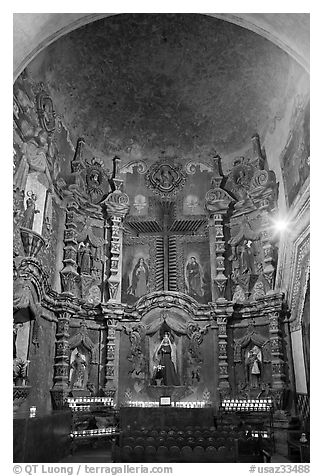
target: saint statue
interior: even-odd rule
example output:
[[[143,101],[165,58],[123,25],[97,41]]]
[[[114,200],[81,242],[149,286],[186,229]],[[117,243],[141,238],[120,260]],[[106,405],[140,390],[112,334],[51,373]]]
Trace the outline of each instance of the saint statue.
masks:
[[[82,241],[79,246],[78,257],[79,272],[83,274],[91,274],[91,272],[93,265],[93,258],[90,245],[88,241],[85,245]]]
[[[148,293],[148,284],[149,272],[147,264],[145,262],[144,258],[140,257],[138,261],[133,270],[131,284],[128,289],[127,292],[137,297],[140,297]]]
[[[262,356],[261,349],[255,344],[250,350],[246,352],[245,363],[247,375],[248,382],[251,387],[258,387],[260,383],[261,368]]]
[[[26,201],[26,208],[24,212],[21,224],[21,226],[26,228],[32,230],[33,226],[34,218],[35,214],[40,213],[40,212],[41,211],[36,209],[36,205],[37,195],[32,192],[28,192],[27,195],[28,197]]]
[[[171,336],[169,332],[165,331],[164,335],[161,342],[157,347],[155,351],[153,361],[158,364],[154,366],[154,373],[153,380],[160,379],[162,380],[162,385],[169,386],[178,386],[180,385],[178,376],[176,370],[176,349],[171,339]]]
[[[201,267],[194,256],[192,256],[186,267],[186,273],[188,285],[188,292],[192,297],[199,296],[203,296],[202,287]]]
[[[14,176],[14,185],[21,190],[25,190],[25,188],[28,173],[37,173],[40,182],[50,189],[53,188],[52,178],[50,172],[50,167],[54,152],[54,145],[49,144],[47,131],[41,130],[38,135],[30,139],[28,142],[24,143],[22,153],[22,157]]]
[[[254,269],[253,260],[253,254],[251,248],[251,244],[253,243],[249,240],[244,240],[241,246],[240,257],[240,261],[241,265],[240,266],[241,274],[252,273],[253,273]]]
[[[86,387],[87,381],[87,363],[84,355],[79,352],[77,352],[71,365],[72,369],[70,382],[70,386],[73,390],[73,388],[78,388],[82,389]]]

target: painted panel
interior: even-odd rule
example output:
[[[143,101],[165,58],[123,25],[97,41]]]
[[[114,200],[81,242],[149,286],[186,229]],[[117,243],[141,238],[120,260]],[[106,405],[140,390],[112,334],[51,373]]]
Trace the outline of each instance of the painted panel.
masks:
[[[210,266],[209,245],[207,241],[200,237],[182,237],[180,240],[182,248],[180,252],[181,260],[181,271],[179,274],[178,279],[181,289],[179,290],[188,294],[199,302],[202,303],[207,303],[211,301],[211,289]]]
[[[122,302],[129,304],[132,304],[140,298],[153,290],[153,265],[150,254],[150,247],[148,242],[144,243],[145,242],[137,243],[139,242],[133,244],[133,246],[124,245],[123,262],[122,293]]]

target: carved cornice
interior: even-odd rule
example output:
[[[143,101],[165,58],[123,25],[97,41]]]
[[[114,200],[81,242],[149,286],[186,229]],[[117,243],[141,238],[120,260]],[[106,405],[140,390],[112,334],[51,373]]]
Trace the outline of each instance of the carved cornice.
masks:
[[[187,295],[179,292],[165,291],[157,291],[144,296],[138,300],[136,304],[133,307],[127,306],[124,311],[125,316],[140,316],[141,318],[149,311],[155,308],[164,308],[177,307],[185,311],[195,319],[203,319],[211,317],[211,310],[210,306],[197,303],[194,299]]]
[[[222,317],[230,320],[234,318],[243,319],[262,316],[267,319],[270,312],[281,312],[283,305],[284,297],[283,293],[275,293],[246,304],[233,306],[232,302],[200,304],[191,297],[180,292],[168,291],[156,291],[140,298],[135,305],[131,306],[120,303],[101,303],[97,307],[66,293],[58,293],[52,290],[48,282],[48,277],[37,260],[30,258],[25,258],[18,269],[19,278],[35,286],[40,305],[47,310],[57,313],[67,312],[76,318],[127,320],[133,321],[141,319],[146,313],[155,308],[167,308],[176,307],[186,312],[195,320],[217,319]]]
[[[267,319],[269,314],[273,312],[283,313],[285,303],[284,294],[279,292],[277,292],[272,294],[268,294],[254,301],[241,305],[234,305],[234,311],[232,317],[235,319],[245,319],[259,316],[260,315],[265,319]]]

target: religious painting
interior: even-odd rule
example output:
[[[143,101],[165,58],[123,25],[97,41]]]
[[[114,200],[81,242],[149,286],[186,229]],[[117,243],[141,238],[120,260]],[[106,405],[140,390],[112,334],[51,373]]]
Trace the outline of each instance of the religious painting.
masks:
[[[308,102],[306,107],[301,111],[296,119],[294,128],[290,135],[286,146],[280,158],[285,188],[285,192],[289,206],[291,206],[309,175],[310,139],[310,134],[309,130],[310,126],[310,106]]]
[[[140,243],[135,244],[132,246],[124,245],[123,264],[122,293],[122,302],[129,304],[133,304],[137,300],[152,291],[153,275],[151,271],[151,256],[149,242],[144,243],[145,239]],[[136,241],[135,237],[132,241],[132,242]]]
[[[197,301],[201,303],[207,303],[211,301],[210,270],[209,245],[207,241],[204,241],[204,237],[187,237],[186,240],[191,240],[193,241],[183,242],[183,282],[184,292],[188,294]]]

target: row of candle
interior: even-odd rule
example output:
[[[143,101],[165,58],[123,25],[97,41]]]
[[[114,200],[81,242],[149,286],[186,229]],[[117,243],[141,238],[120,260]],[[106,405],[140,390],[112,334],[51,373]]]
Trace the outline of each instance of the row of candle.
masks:
[[[114,400],[112,398],[108,397],[76,397],[74,398],[68,398],[67,400],[69,404],[86,403],[101,403],[113,405],[114,404]]]
[[[261,436],[263,438],[267,438],[269,437],[267,432],[261,431],[251,431],[251,433],[252,437],[256,437],[257,438]],[[248,435],[248,431],[246,431],[246,435]]]
[[[229,406],[231,407],[226,407],[222,408],[227,412],[234,411],[246,412],[250,411],[255,412],[262,412],[266,411],[267,412],[271,410],[271,407],[253,407],[251,406],[247,407],[233,406]]]
[[[91,407],[91,405],[81,405],[71,404],[69,405],[73,412],[81,411],[90,411]]]
[[[247,404],[254,403],[266,403],[271,404],[273,400],[269,399],[248,399],[244,400],[238,399],[225,399],[221,402],[224,403],[249,403]]]
[[[73,433],[71,433],[71,436],[75,437],[82,436],[92,436],[104,434],[112,434],[116,433],[117,429],[113,427],[110,428],[96,429],[87,430],[73,431]]]
[[[125,406],[130,407],[159,407],[159,402],[154,402],[136,401],[128,401]]]
[[[177,402],[175,403],[175,407],[186,408],[203,408],[209,405],[204,401],[196,401],[194,402]]]
[[[193,402],[171,402],[171,407],[182,408],[203,408],[207,406],[207,403],[203,401],[197,401]],[[159,407],[161,403],[157,402],[137,401],[130,401],[124,406],[131,407],[140,407],[144,408]]]
[[[226,408],[227,407],[250,407],[254,408],[259,407],[261,408],[266,407],[270,408],[272,406],[267,403],[222,403],[222,407]]]

